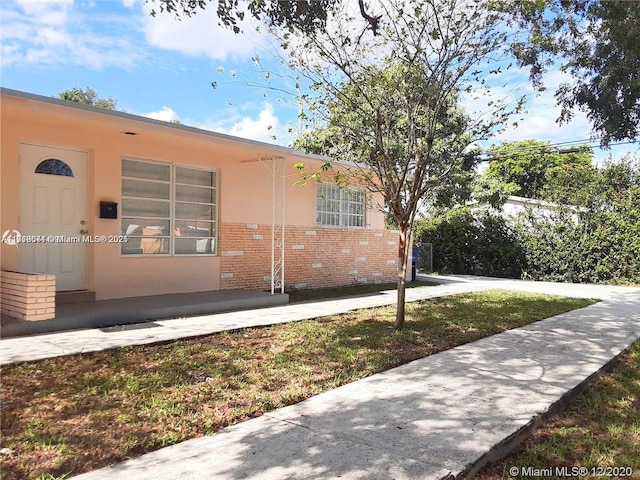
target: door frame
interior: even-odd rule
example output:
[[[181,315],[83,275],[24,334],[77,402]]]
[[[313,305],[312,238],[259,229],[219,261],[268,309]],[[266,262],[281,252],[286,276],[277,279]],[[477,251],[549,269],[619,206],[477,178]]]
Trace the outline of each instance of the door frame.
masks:
[[[27,189],[31,184],[27,177],[35,174],[30,167],[34,167],[47,158],[59,158],[67,162],[64,158],[65,151],[83,155],[83,167],[80,175],[75,174],[78,170],[74,170],[74,176],[79,182],[80,191],[77,198],[82,199],[82,207],[85,217],[86,227],[89,228],[88,182],[89,152],[82,149],[29,142],[19,142],[19,148],[20,164],[18,178],[19,185],[18,192],[18,200],[19,212],[18,231],[24,226],[25,200]],[[86,290],[89,284],[89,244],[83,244],[83,254],[80,255],[82,264],[78,267],[77,287],[69,290],[56,290],[58,292],[63,291]],[[26,149],[32,147],[47,150],[47,153],[33,157],[35,162],[25,161]],[[24,254],[18,251],[18,268],[24,270],[26,260]]]

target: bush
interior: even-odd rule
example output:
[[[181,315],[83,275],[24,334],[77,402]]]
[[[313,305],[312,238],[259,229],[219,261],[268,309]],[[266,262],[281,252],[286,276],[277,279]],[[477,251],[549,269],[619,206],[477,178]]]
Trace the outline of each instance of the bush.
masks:
[[[532,278],[544,280],[597,283],[640,283],[640,163],[628,158],[616,163],[608,163],[601,169],[583,170],[579,171],[568,169],[560,174],[550,176],[546,189],[548,199],[553,201],[570,202],[583,208],[556,212],[547,219],[524,217],[518,228],[518,238],[524,249],[527,261],[527,272]]]
[[[559,212],[548,218],[536,219],[527,216],[518,226],[518,238],[526,258],[525,267],[526,277],[539,280],[581,283],[640,283],[640,220],[637,209],[635,212],[583,212],[575,219],[575,213]]]
[[[520,277],[537,280],[582,283],[629,283],[640,284],[640,163],[629,160],[624,160],[616,164],[608,164],[602,169],[585,172],[581,169],[567,170],[561,175],[552,176],[546,190],[551,201],[570,200],[580,208],[566,207],[555,210],[532,211],[522,215],[513,227],[501,217],[484,212],[474,214],[467,208],[457,209],[429,220],[417,222],[416,241],[433,243],[433,259],[434,269],[443,273],[473,274],[515,278]]]
[[[517,241],[515,231],[502,217],[484,213],[475,217],[467,207],[449,211],[445,215],[426,220],[416,221],[416,243],[433,243],[433,264],[434,270],[444,273],[469,274],[514,278],[520,278],[524,257]]]

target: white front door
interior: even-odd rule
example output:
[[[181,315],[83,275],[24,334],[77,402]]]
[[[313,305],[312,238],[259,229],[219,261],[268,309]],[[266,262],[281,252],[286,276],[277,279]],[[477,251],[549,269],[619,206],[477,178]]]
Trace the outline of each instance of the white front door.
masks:
[[[37,237],[40,241],[36,243],[28,243],[23,240],[19,245],[19,267],[21,271],[29,273],[45,273],[56,275],[56,291],[81,290],[87,288],[87,257],[86,244],[80,242],[74,243],[65,240],[82,237],[82,231],[87,231],[86,180],[87,156],[86,152],[25,144],[20,145],[20,220],[18,230],[23,237]]]

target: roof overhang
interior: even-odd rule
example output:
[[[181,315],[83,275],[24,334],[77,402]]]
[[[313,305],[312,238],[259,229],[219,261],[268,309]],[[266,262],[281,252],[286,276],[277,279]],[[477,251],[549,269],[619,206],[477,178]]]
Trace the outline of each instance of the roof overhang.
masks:
[[[29,103],[56,107],[65,109],[69,112],[75,112],[80,115],[88,115],[96,118],[109,119],[113,121],[121,120],[126,126],[121,133],[135,136],[135,124],[140,124],[146,127],[155,127],[161,129],[166,129],[168,133],[181,137],[186,137],[206,141],[212,141],[216,143],[235,144],[244,148],[248,148],[252,151],[258,150],[266,155],[274,156],[295,157],[323,162],[330,162],[339,166],[366,168],[366,166],[358,165],[352,162],[341,161],[320,155],[310,154],[285,146],[258,141],[175,123],[163,121],[119,111],[108,110],[93,106],[1,87],[0,92],[1,97],[10,97]],[[257,156],[246,160],[259,160],[261,156]]]

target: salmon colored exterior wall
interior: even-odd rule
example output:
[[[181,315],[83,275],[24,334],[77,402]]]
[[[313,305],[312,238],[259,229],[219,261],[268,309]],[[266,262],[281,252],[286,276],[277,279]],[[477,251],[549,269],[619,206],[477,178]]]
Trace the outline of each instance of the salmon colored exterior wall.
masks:
[[[397,246],[390,245],[397,235],[384,230],[384,216],[371,207],[366,212],[367,227],[354,229],[322,228],[315,225],[316,187],[312,184],[302,187],[294,184],[300,175],[293,165],[297,162],[320,166],[319,160],[279,148],[240,139],[220,138],[200,132],[123,116],[111,115],[30,98],[3,94],[1,106],[1,232],[19,227],[19,152],[21,143],[85,151],[87,155],[87,226],[91,235],[120,235],[120,220],[99,219],[99,201],[114,201],[121,205],[121,158],[147,160],[214,169],[218,172],[218,213],[219,221],[218,256],[176,257],[141,257],[121,256],[119,244],[88,244],[87,288],[96,292],[97,299],[235,288],[267,288],[264,265],[270,265],[271,185],[268,169],[258,159],[285,155],[286,179],[285,181],[287,240],[285,281],[287,286],[306,283],[308,287],[352,283],[357,275],[345,273],[358,256],[367,256],[367,267],[357,268],[371,281],[395,281],[395,266],[389,262],[397,256]],[[15,246],[2,244],[0,261],[3,270],[17,270],[19,250]],[[335,248],[352,250],[353,260],[338,263]],[[225,256],[225,251],[254,252],[239,258]],[[317,230],[316,239],[301,238],[309,230]],[[294,244],[306,244],[303,251],[292,250]],[[257,225],[260,233],[246,229],[247,224]],[[368,249],[359,244],[361,240],[370,242]],[[323,263],[322,268],[313,268],[312,263]],[[126,131],[137,132],[136,136],[124,135]],[[257,242],[253,234],[265,237]],[[234,273],[232,282],[225,273]],[[237,226],[244,227],[241,235]]]

